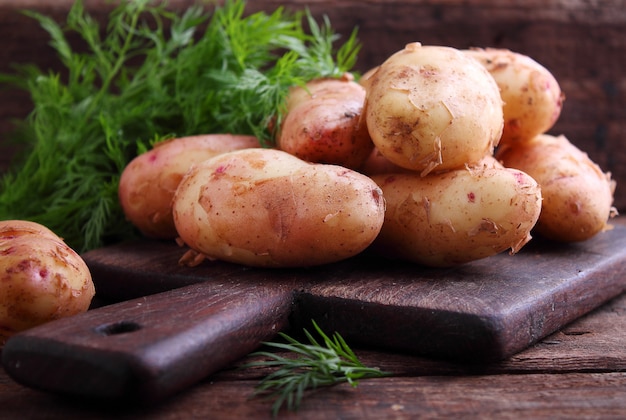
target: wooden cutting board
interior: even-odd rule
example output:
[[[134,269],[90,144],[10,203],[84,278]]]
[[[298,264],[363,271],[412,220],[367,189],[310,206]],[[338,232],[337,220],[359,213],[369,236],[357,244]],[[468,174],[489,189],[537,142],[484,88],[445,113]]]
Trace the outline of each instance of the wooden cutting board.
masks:
[[[119,301],[24,332],[10,339],[3,351],[2,362],[9,375],[25,385],[49,391],[92,397],[152,401],[174,394],[249,353],[282,330],[310,328],[312,318],[327,332],[338,331],[350,344],[381,348],[468,363],[484,363],[509,357],[626,290],[626,224],[619,218],[613,229],[583,243],[563,244],[534,240],[515,256],[503,254],[453,268],[435,269],[365,255],[322,267],[302,269],[253,269],[227,263],[206,261],[194,268],[180,266],[176,263],[185,250],[170,242],[142,241],[121,244],[85,253],[84,258],[92,271],[99,298]]]

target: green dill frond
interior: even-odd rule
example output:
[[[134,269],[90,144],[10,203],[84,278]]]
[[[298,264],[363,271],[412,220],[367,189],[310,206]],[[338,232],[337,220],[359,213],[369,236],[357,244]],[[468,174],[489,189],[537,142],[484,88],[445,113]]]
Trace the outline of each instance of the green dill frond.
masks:
[[[274,143],[272,127],[280,119],[289,87],[317,77],[341,75],[355,64],[358,46],[354,33],[338,50],[333,47],[337,39],[326,18],[320,27],[307,12],[289,13],[280,7],[271,13],[246,14],[244,0],[228,0],[210,10],[197,4],[179,12],[168,10],[165,2],[158,3],[148,0],[123,0],[110,12],[106,24],[100,25],[86,10],[82,0],[75,0],[63,25],[34,11],[23,11],[46,30],[64,71],[57,73],[26,65],[16,66],[16,74],[0,75],[0,83],[9,83],[29,92],[34,107],[20,129],[26,154],[0,181],[0,219],[27,219],[42,223],[66,239],[69,245],[81,252],[102,246],[108,242],[133,236],[137,233],[125,219],[117,198],[117,183],[124,168],[133,158],[164,138],[213,133],[254,134],[267,146]],[[81,49],[70,45],[68,33],[81,38]],[[303,23],[305,17],[311,32],[306,32]]]
[[[263,360],[246,364],[241,368],[262,367],[271,367],[276,369],[263,378],[255,390],[255,395],[262,395],[275,399],[271,408],[275,417],[284,405],[291,411],[296,411],[299,407],[306,391],[346,382],[355,388],[358,384],[358,380],[388,376],[389,374],[378,369],[365,366],[359,359],[343,338],[336,332],[330,337],[323,332],[316,322],[312,321],[314,328],[322,340],[321,344],[307,329],[303,330],[309,343],[304,343],[284,333],[278,334],[286,342],[267,342],[263,344],[275,349],[289,352],[289,356],[283,356],[274,352],[262,351],[252,353],[251,356],[263,357]]]

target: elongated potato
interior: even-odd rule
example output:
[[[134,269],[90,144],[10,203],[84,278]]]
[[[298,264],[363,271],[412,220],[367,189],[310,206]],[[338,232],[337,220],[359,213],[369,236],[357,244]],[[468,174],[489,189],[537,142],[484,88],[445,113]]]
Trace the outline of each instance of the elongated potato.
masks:
[[[611,178],[611,174],[603,172],[600,167],[591,160],[588,155],[575,146],[564,136],[554,136],[543,133],[529,141],[498,150],[496,155],[504,165],[522,170],[531,175],[542,186],[543,202],[541,215],[535,229],[538,234],[550,239],[567,242],[583,241],[608,228],[608,220],[617,212],[612,206],[616,183]]]
[[[118,190],[119,199],[126,218],[141,231],[144,236],[153,238],[172,239],[177,236],[171,210],[171,202],[177,187],[184,174],[192,165],[224,152],[246,148],[261,147],[258,138],[251,136],[220,134],[214,134],[179,138],[159,143],[152,149],[138,156],[129,163],[121,174]]]
[[[299,86],[291,89],[287,99],[287,111],[282,122],[280,131],[277,138],[277,148],[309,162],[335,164],[354,169],[363,163],[374,147],[362,117],[362,112],[366,95],[364,87],[354,81],[350,74],[340,79],[316,79],[308,83],[303,87]]]
[[[173,216],[181,240],[193,250],[209,258],[262,267],[310,266],[328,263],[354,256],[370,245],[380,230],[384,216],[384,201],[379,187],[369,178],[352,170],[337,165],[311,164],[280,150],[266,149],[251,149],[222,154],[195,166],[186,174],[176,192],[173,204]]]
[[[540,134],[547,132],[554,124],[560,115],[565,97],[561,90],[558,82],[549,70],[528,56],[505,49],[496,49],[492,48],[482,49],[477,48],[464,51],[467,55],[479,61],[489,72],[494,78],[499,87],[503,101],[504,127],[500,145],[504,145],[510,142],[524,141],[529,140]]]
[[[441,267],[450,266],[488,257],[510,249],[514,254],[530,240],[530,231],[538,219],[541,207],[541,194],[539,186],[531,177],[519,170],[504,168],[496,163],[486,164],[422,177],[417,174],[398,174],[376,175],[371,178],[382,188],[387,205],[383,227],[372,248],[386,256],[415,262],[427,266]]]
[[[89,269],[80,256],[68,246],[55,234],[47,228],[34,222],[15,220],[0,221],[0,346],[13,335],[19,332],[53,320],[86,311],[90,306],[95,290]]]
[[[385,60],[366,82],[367,90],[365,109],[366,124],[373,142],[382,155],[398,166],[419,172],[423,175],[436,171],[461,168],[466,164],[473,164],[492,153],[500,138],[503,126],[502,100],[497,86],[492,76],[475,60],[455,48],[436,46],[423,46],[418,43],[412,43]]]

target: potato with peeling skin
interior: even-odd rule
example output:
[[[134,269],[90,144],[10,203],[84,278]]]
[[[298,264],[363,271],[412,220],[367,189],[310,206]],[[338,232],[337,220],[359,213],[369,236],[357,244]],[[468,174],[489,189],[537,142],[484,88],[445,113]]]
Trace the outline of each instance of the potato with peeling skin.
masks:
[[[551,129],[560,115],[565,97],[556,79],[550,71],[533,59],[525,55],[505,49],[497,49],[491,48],[483,49],[476,48],[464,51],[467,55],[479,61],[491,74],[499,87],[503,101],[504,127],[500,145],[504,145],[511,142],[526,141]]]
[[[55,234],[45,227],[32,222],[10,220],[0,222],[0,345],[13,335],[19,332],[59,318],[81,313],[88,309],[95,294],[95,289],[88,267],[79,255],[68,246]]]
[[[363,163],[374,147],[362,117],[362,112],[366,94],[364,88],[353,80],[352,76],[348,74],[339,79],[328,78],[312,80],[305,85],[292,88],[286,99],[286,111],[276,141],[277,148],[308,162],[334,164],[354,169]]]
[[[529,141],[500,149],[496,155],[505,165],[525,171],[541,185],[543,196],[542,211],[535,229],[536,233],[549,239],[566,242],[584,241],[609,228],[608,220],[617,213],[613,205],[613,197],[616,185],[609,173],[604,173],[599,166],[592,161],[587,154],[575,146],[564,136],[554,136],[543,133]]]
[[[497,86],[492,76],[476,61],[455,48],[438,46],[423,46],[418,43],[411,43],[385,60],[366,82],[367,92],[364,112],[368,129],[373,142],[380,152],[393,163],[401,167],[419,172],[423,175],[436,171],[461,168],[467,163],[472,164],[492,153],[500,138],[503,126],[502,100]]]
[[[371,178],[382,188],[387,205],[386,215],[382,230],[371,249],[388,257],[402,259],[433,267],[444,267],[465,263],[494,255],[509,249],[514,254],[530,240],[530,231],[538,219],[541,207],[541,194],[539,186],[530,176],[518,170],[505,168],[493,161],[489,164],[489,158],[484,164],[423,177],[417,174],[398,174],[376,175]]]
[[[352,170],[337,165],[311,164],[282,151],[270,149],[250,149],[222,154],[195,166],[185,176],[176,192],[173,204],[174,219],[181,240],[194,251],[209,258],[260,267],[296,267],[320,265],[344,259],[356,255],[369,246],[379,232],[384,218],[384,201],[379,187],[369,178]]]
[[[152,149],[138,156],[129,163],[121,174],[118,190],[119,199],[126,218],[148,238],[174,239],[177,235],[171,211],[171,202],[177,187],[183,176],[192,165],[224,152],[246,148],[261,147],[258,139],[253,136],[222,134],[214,134],[178,138],[159,143]]]

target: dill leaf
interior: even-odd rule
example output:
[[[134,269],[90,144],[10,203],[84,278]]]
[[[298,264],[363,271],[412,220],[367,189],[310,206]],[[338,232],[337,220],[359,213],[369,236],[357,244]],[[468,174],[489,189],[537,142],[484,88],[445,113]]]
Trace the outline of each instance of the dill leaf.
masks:
[[[288,89],[316,77],[334,77],[352,69],[359,47],[354,32],[339,49],[333,47],[338,38],[326,18],[319,26],[307,11],[288,13],[282,6],[271,12],[245,13],[245,0],[227,0],[211,8],[198,4],[181,11],[169,10],[165,1],[160,3],[149,0],[122,0],[110,12],[106,24],[100,25],[86,10],[82,0],[75,0],[63,24],[37,12],[25,10],[24,14],[36,20],[49,35],[50,43],[63,67],[63,71],[42,70],[31,64],[17,65],[15,74],[0,74],[0,82],[21,88],[30,94],[33,109],[15,133],[25,152],[0,180],[0,219],[28,219],[44,224],[64,238],[69,245],[81,252],[136,235],[136,231],[125,219],[117,198],[118,177],[130,160],[164,138],[213,133],[254,134],[266,145],[272,145],[274,133],[271,128],[280,119]],[[68,41],[70,35],[81,40],[80,47],[75,47]]]
[[[266,342],[265,345],[280,350],[289,352],[290,356],[283,356],[274,352],[264,351],[255,352],[250,356],[259,356],[265,359],[243,365],[242,368],[261,367],[273,367],[278,368],[262,379],[255,389],[255,395],[262,395],[274,399],[272,406],[272,412],[275,417],[284,405],[290,411],[296,411],[299,407],[306,391],[323,387],[327,387],[346,382],[356,388],[360,379],[383,377],[390,374],[377,369],[365,366],[359,359],[343,338],[336,332],[330,337],[323,332],[316,322],[312,321],[314,327],[317,333],[322,339],[321,344],[307,329],[303,330],[309,343],[304,343],[282,332],[278,334],[286,342]]]

